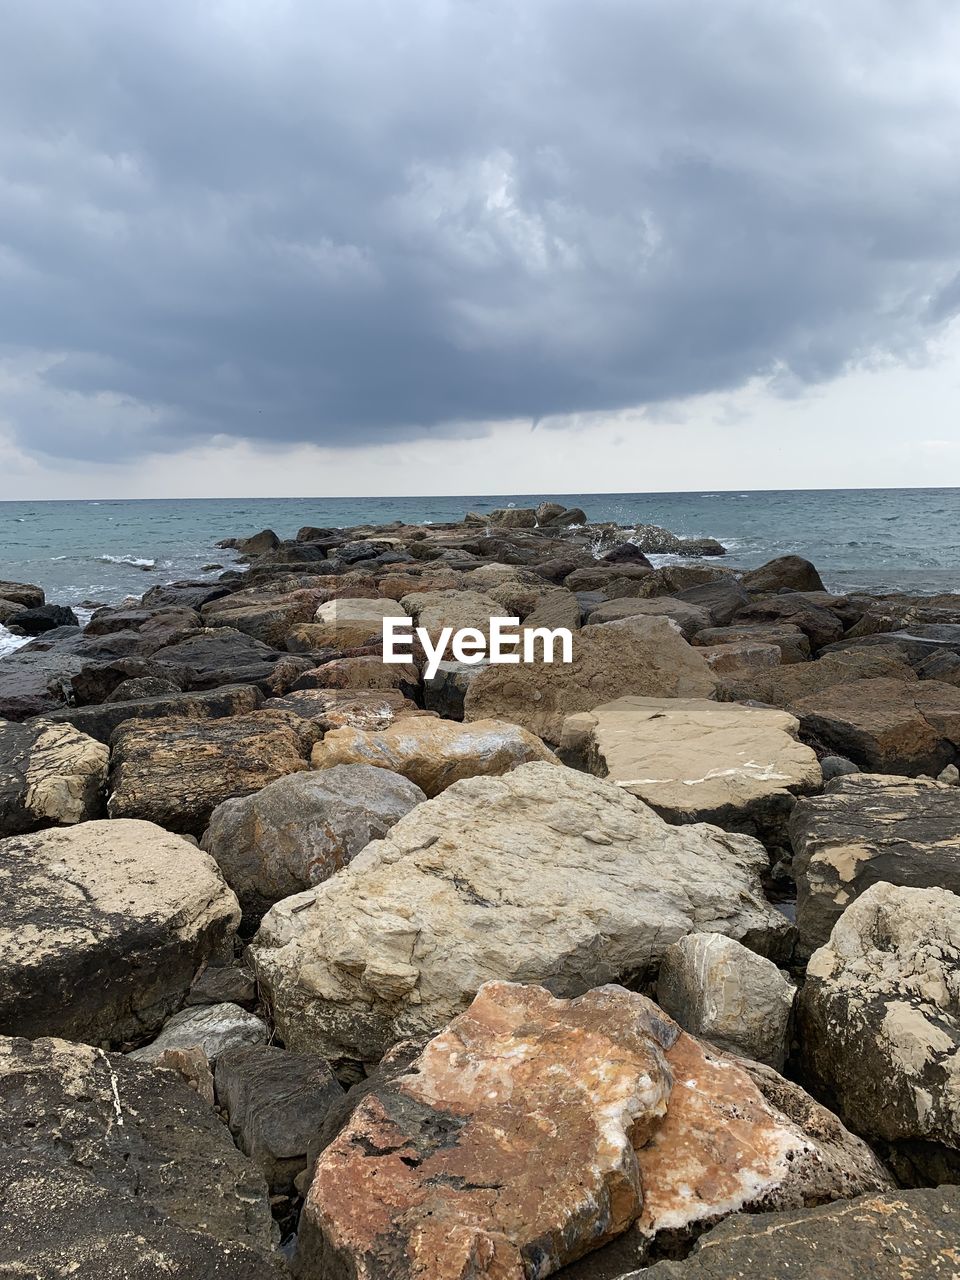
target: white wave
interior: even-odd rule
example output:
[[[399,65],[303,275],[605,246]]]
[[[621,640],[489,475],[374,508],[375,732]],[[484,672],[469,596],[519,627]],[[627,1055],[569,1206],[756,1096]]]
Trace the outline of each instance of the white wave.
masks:
[[[15,635],[9,631],[6,627],[0,624],[0,659],[14,652],[28,642],[28,638]]]
[[[106,563],[122,564],[147,570],[156,568],[156,560],[127,555],[121,556],[115,556],[106,554],[98,557],[99,561]]]

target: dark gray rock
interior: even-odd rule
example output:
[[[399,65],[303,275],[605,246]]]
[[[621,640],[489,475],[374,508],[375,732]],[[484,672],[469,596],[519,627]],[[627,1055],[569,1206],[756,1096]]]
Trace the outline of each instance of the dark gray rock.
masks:
[[[261,1280],[284,1275],[273,1263],[273,1229],[265,1182],[257,1169],[237,1151],[216,1114],[173,1072],[156,1070],[85,1045],[53,1040],[0,1039],[0,1184],[4,1210],[0,1239],[0,1273],[38,1280],[56,1280],[67,1275],[83,1280],[207,1280],[211,1278]]]
[[[791,591],[824,591],[824,585],[818,572],[811,562],[797,555],[788,555],[778,557],[743,575],[741,579],[743,586],[749,591],[755,594],[767,594],[787,589]]]
[[[796,625],[807,636],[815,651],[841,639],[844,629],[841,619],[834,613],[820,604],[813,602],[800,592],[788,592],[778,595],[765,597],[742,608],[736,616],[736,623],[745,625],[778,623]]]
[[[173,694],[178,694],[182,692],[178,685],[168,678],[143,676],[126,679],[104,700],[109,703],[122,702],[126,703]]]
[[[132,699],[128,701],[110,700],[104,703],[74,707],[51,713],[48,719],[54,723],[69,723],[98,741],[108,744],[115,729],[127,720],[149,720],[174,717],[203,720],[235,716],[256,710],[262,705],[263,696],[256,686],[239,684],[200,692],[176,692]]]
[[[860,772],[859,767],[847,758],[835,755],[824,756],[821,762],[821,769],[824,781],[828,782],[840,777]]]
[[[45,604],[19,611],[8,619],[8,625],[27,635],[35,636],[62,627],[76,627],[80,624],[75,613],[69,607],[53,604]]]
[[[186,998],[186,1004],[190,1006],[214,1005],[229,1002],[247,1009],[253,1009],[257,1002],[257,987],[254,975],[246,969],[233,965],[217,967],[211,965],[198,974],[191,986]]]
[[[307,1168],[308,1150],[326,1124],[332,1108],[343,1103],[344,1093],[327,1062],[317,1054],[293,1054],[275,1046],[228,1049],[217,1060],[215,1078],[218,1103],[226,1111],[230,1127],[239,1148],[257,1164],[273,1193],[291,1191],[297,1176]]]
[[[228,627],[218,627],[161,649],[153,655],[153,674],[163,676],[168,670],[181,679],[184,687],[189,690],[205,690],[233,684],[255,684],[266,694],[281,694],[304,672],[315,665],[310,661],[273,648],[250,636]],[[278,666],[285,675],[278,683]]]
[[[709,614],[714,627],[725,627],[750,601],[749,595],[735,579],[727,577],[689,587],[676,593],[675,599],[706,609]]]
[[[829,782],[822,795],[800,798],[789,820],[789,833],[794,852],[793,871],[798,886],[797,921],[801,954],[805,957],[828,940],[833,927],[849,903],[879,881],[917,888],[939,887],[960,894],[960,789],[928,780],[859,773]]]

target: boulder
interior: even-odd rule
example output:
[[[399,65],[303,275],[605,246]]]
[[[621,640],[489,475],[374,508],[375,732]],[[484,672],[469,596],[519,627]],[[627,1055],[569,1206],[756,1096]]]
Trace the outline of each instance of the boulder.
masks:
[[[843,622],[834,612],[811,600],[803,593],[786,593],[767,597],[745,606],[736,615],[735,622],[739,624],[788,624],[797,626],[808,638],[814,651],[840,639],[844,631]]]
[[[215,582],[180,581],[176,583],[157,585],[145,592],[141,599],[142,606],[152,610],[171,609],[187,609],[198,610],[209,601],[230,594],[231,587]]]
[[[436,674],[431,678],[424,677],[423,688],[423,699],[425,708],[448,720],[462,721],[464,717],[464,701],[470,685],[485,664],[470,664],[454,661],[443,661],[438,664]]]
[[[921,774],[934,776],[957,759],[960,745],[960,689],[934,681],[911,681],[881,678],[860,680],[834,686],[791,702],[791,710],[800,720],[803,732],[829,751],[847,756],[865,770],[914,776]]]
[[[727,830],[760,836],[775,844],[785,839],[785,825],[798,796],[821,786],[821,774],[814,750],[797,741],[798,720],[779,710],[716,703],[702,699],[624,697],[565,719],[559,752],[565,761],[611,781],[636,796],[671,823],[712,822]]]
[[[661,554],[679,553],[682,546],[682,540],[677,535],[662,527],[651,524],[640,524],[631,532],[630,541],[646,553]]]
[[[166,720],[172,717],[193,720],[213,720],[240,715],[257,710],[264,700],[257,686],[240,684],[199,692],[177,692],[156,694],[122,701],[111,699],[103,703],[68,708],[50,713],[47,718],[52,724],[69,725],[101,743],[109,743],[115,729],[126,721]]]
[[[236,964],[208,965],[195,978],[185,999],[188,1006],[206,1006],[226,1003],[237,1004],[244,1008],[253,1009],[257,1003],[256,982],[252,972]]]
[[[245,916],[258,918],[274,903],[324,881],[349,862],[368,843],[385,835],[394,823],[427,797],[408,779],[385,769],[356,764],[287,775],[244,798],[227,800],[214,810],[200,846],[214,858],[225,878],[238,897]]]
[[[141,1048],[131,1051],[127,1057],[144,1062],[156,1063],[170,1050],[200,1049],[209,1063],[214,1064],[222,1053],[231,1049],[266,1044],[269,1035],[267,1025],[252,1013],[232,1003],[187,1008],[169,1018],[156,1039]]]
[[[552,630],[561,627],[573,631],[581,626],[581,610],[579,601],[574,593],[565,589],[560,589],[542,594],[535,607],[524,616],[524,630],[545,627]]]
[[[684,1261],[662,1261],[643,1271],[620,1276],[620,1280],[713,1280],[736,1277],[757,1280],[885,1280],[908,1276],[913,1280],[948,1280],[955,1263],[957,1224],[960,1213],[960,1187],[943,1186],[936,1189],[900,1191],[860,1196],[855,1199],[792,1212],[736,1215],[701,1236],[693,1253]],[[569,1280],[608,1280],[597,1272],[585,1271]]]
[[[837,777],[827,785],[823,795],[805,798],[798,804],[790,820],[790,836],[794,852],[793,869],[797,884],[797,922],[800,946],[805,956],[828,941],[831,931],[847,906],[878,881],[916,888],[944,888],[960,895],[960,791],[930,780],[866,774]]]
[[[314,769],[326,770],[334,766],[371,765],[403,775],[429,797],[436,796],[454,782],[476,776],[499,776],[522,764],[534,761],[556,762],[552,752],[534,734],[513,724],[497,720],[484,720],[463,724],[425,716],[413,718],[403,717],[379,732],[344,727],[330,731],[313,749],[311,762]]]
[[[900,887],[881,882],[866,890],[840,917],[828,942],[811,957],[798,1005],[799,1033],[805,1068],[818,1091],[830,1098],[850,1127],[884,1149],[902,1183],[959,1181],[960,1160],[960,898],[946,890]]]
[[[20,724],[0,720],[0,836],[23,833],[54,825],[69,825],[97,817],[102,808],[107,772],[108,752],[106,747],[68,725],[58,725],[41,720]]]
[[[45,594],[41,587],[31,584],[24,584],[7,581],[0,581],[0,599],[17,605],[24,609],[43,606],[45,602]]]
[[[203,606],[201,611],[204,623],[208,627],[227,626],[249,635],[271,646],[281,649],[285,648],[287,636],[295,626],[312,621],[318,605],[323,597],[319,589],[298,590],[291,592],[272,589],[267,586],[222,597]]]
[[[563,514],[566,509],[563,504],[554,502],[545,502],[539,504],[535,511],[536,520],[538,524],[544,524],[549,522],[556,517]]]
[[[19,722],[34,716],[42,716],[63,707],[71,695],[71,681],[87,664],[87,660],[72,652],[35,649],[32,643],[0,659],[0,718]]]
[[[915,681],[918,677],[897,653],[877,649],[851,649],[845,652],[823,654],[815,661],[781,667],[774,671],[750,673],[743,677],[724,680],[722,696],[737,701],[751,701],[788,709],[798,700],[836,686],[864,679],[889,679]]]
[[[780,649],[782,665],[807,662],[811,656],[810,641],[800,628],[791,624],[736,625],[708,628],[698,633],[693,642],[698,646],[713,646],[722,644],[745,643],[773,644]]]
[[[151,657],[151,674],[165,676],[168,672],[188,690],[205,690],[233,684],[255,684],[266,694],[283,694],[302,672],[313,666],[309,661],[275,649],[230,627],[215,628],[157,650]]]
[[[57,1280],[64,1276],[125,1280],[281,1280],[285,1273],[271,1247],[273,1227],[265,1182],[255,1167],[237,1151],[216,1113],[174,1072],[156,1070],[89,1046],[57,1040],[0,1039],[0,1190],[5,1208],[0,1241],[0,1273],[32,1280]]]
[[[396,1041],[434,1029],[467,1006],[483,982],[493,978],[532,981],[547,979],[556,994],[575,995],[605,982],[654,975],[667,946],[690,931],[720,931],[778,959],[789,947],[789,924],[764,900],[760,882],[769,860],[759,842],[704,826],[670,827],[634,797],[605,781],[546,764],[529,764],[499,778],[473,778],[455,784],[440,796],[417,807],[331,880],[267,913],[251,952],[287,1047],[315,1050],[332,1059],[375,1061]]]
[[[960,686],[960,656],[953,652],[942,651],[933,654],[920,662],[916,668],[918,676],[922,679],[932,679],[944,683]]]
[[[143,821],[95,821],[0,840],[0,1035],[57,1035],[99,1043],[141,1039],[155,1031],[181,1002],[198,968],[230,940],[240,920],[239,906],[211,858],[190,843]]]
[[[700,647],[709,668],[718,676],[736,679],[742,679],[779,667],[781,663],[781,653],[779,648],[772,644],[742,642]]]
[[[581,526],[587,524],[587,516],[580,507],[566,508],[539,522],[545,527],[557,529],[562,527]]]
[[[701,564],[675,564],[663,565],[645,577],[637,594],[646,597],[667,596],[678,596],[689,588],[713,583],[734,582],[732,571]]]
[[[309,688],[291,691],[281,698],[269,699],[263,710],[283,712],[314,721],[321,730],[325,731],[346,726],[373,730],[386,728],[399,718],[425,714],[412,702],[395,689],[358,689],[344,690],[320,688]]]
[[[617,543],[603,554],[601,558],[603,562],[616,564],[629,563],[639,564],[652,569],[652,565],[642,550],[635,544],[629,541]]]
[[[689,646],[669,619],[657,617],[636,617],[584,628],[573,635],[573,663],[490,665],[483,669],[471,684],[465,700],[465,717],[467,721],[498,716],[527,728],[549,743],[559,743],[565,717],[625,694],[660,697],[711,697],[716,687],[716,680],[697,651]]]
[[[406,697],[411,697],[418,691],[420,684],[420,674],[414,663],[386,664],[380,655],[372,655],[344,657],[324,663],[296,682],[300,688],[321,689],[374,690],[398,690]],[[290,692],[297,692],[296,686]]]
[[[217,1096],[238,1147],[260,1168],[272,1193],[290,1193],[295,1178],[307,1168],[308,1148],[332,1108],[342,1103],[344,1093],[327,1062],[316,1054],[294,1054],[274,1046],[228,1048],[217,1058],[215,1079]]]
[[[545,1276],[630,1230],[637,1250],[650,1254],[730,1213],[763,1205],[792,1206],[891,1185],[870,1151],[784,1080],[783,1093],[803,1096],[806,1125],[773,1102],[737,1060],[719,1059],[686,1035],[647,998],[608,985],[573,1000],[556,999],[542,987],[493,982],[483,986],[469,1009],[427,1044],[407,1073],[385,1079],[359,1103],[345,1127],[317,1161],[300,1222],[298,1264],[303,1280],[371,1280],[384,1275],[429,1275],[432,1280],[460,1280],[469,1274],[506,1277]]]
[[[592,626],[637,616],[663,616],[675,622],[685,638],[689,640],[698,632],[711,626],[711,617],[706,609],[668,597],[649,599],[629,598],[611,599],[600,604],[590,612],[588,620]]]
[[[338,598],[318,606],[314,624],[298,629],[297,633],[301,638],[308,633],[311,649],[333,648],[341,650],[364,644],[371,640],[378,642],[382,639],[382,624],[385,617],[408,617],[407,609],[394,599],[358,597],[354,598]]]
[[[489,636],[490,618],[508,616],[499,601],[490,595],[470,590],[415,592],[403,597],[401,603],[414,619],[414,625],[425,628],[432,641],[436,642],[444,628],[449,627],[455,631],[466,628],[473,628]]]
[[[644,565],[628,563],[608,564],[593,561],[590,565],[574,570],[565,577],[563,584],[565,589],[574,592],[601,590],[610,598],[642,595],[641,585],[654,571]]]
[[[504,528],[535,528],[538,522],[536,510],[532,508],[511,508],[499,508],[491,510],[486,519],[489,524]]]
[[[771,961],[751,951],[735,940],[716,933],[695,933],[679,939],[666,950],[657,981],[657,1001],[687,1031],[727,1051],[754,1059],[781,1070],[788,1052],[791,1016],[796,987]]]
[[[688,586],[676,593],[676,599],[706,610],[710,616],[712,626],[728,626],[738,612],[750,602],[750,596],[733,576],[725,576],[714,580]]]
[[[105,700],[107,702],[127,702],[181,692],[180,685],[168,678],[143,676],[130,678],[121,682]]]
[[[818,591],[826,590],[821,578],[813,563],[797,555],[785,555],[774,559],[742,575],[741,583],[749,591],[755,594],[770,594],[786,590],[795,592]]]
[[[21,610],[8,619],[9,624],[24,634],[34,636],[42,634],[61,627],[79,627],[79,620],[71,608],[53,604],[45,604]]]
[[[144,818],[172,831],[201,836],[216,806],[231,798],[248,795],[280,777],[308,768],[307,755],[311,745],[294,729],[294,717],[280,713],[254,713],[221,719],[193,721],[181,718],[124,721],[115,732],[112,741],[108,811],[110,818]]]
[[[234,540],[226,540],[222,545],[231,545],[244,556],[257,556],[265,554],[277,548],[280,544],[280,539],[272,529],[265,529],[250,537]]]

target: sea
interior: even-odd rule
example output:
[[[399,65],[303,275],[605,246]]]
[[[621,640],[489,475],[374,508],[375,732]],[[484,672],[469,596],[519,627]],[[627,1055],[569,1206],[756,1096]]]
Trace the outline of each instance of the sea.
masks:
[[[960,488],[911,489],[720,491],[716,492],[581,494],[511,494],[434,497],[231,499],[184,499],[0,502],[0,579],[42,585],[49,601],[71,605],[83,620],[96,607],[143,594],[151,585],[186,578],[213,578],[236,563],[233,553],[216,548],[218,540],[271,528],[282,538],[293,537],[301,526],[337,527],[364,524],[446,522],[460,520],[469,509],[481,513],[505,506],[533,506],[548,500],[583,509],[591,522],[612,521],[627,527],[642,523],[659,524],[682,536],[717,537],[728,549],[727,565],[750,568],[780,554],[797,553],[815,562],[830,590],[935,594],[960,591]],[[0,626],[0,657],[20,642]]]

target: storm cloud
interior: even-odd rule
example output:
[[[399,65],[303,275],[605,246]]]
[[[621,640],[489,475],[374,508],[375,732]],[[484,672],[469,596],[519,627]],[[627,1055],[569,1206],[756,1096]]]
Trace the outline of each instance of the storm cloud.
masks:
[[[948,0],[804,0],[522,0],[244,0],[196,1],[38,0],[4,9],[0,119],[0,423],[22,450],[47,458],[125,459],[227,435],[242,440],[346,445],[476,433],[492,422],[645,406],[771,377],[786,395],[864,361],[923,360],[925,345],[960,309],[960,98],[956,80],[960,19]]]

